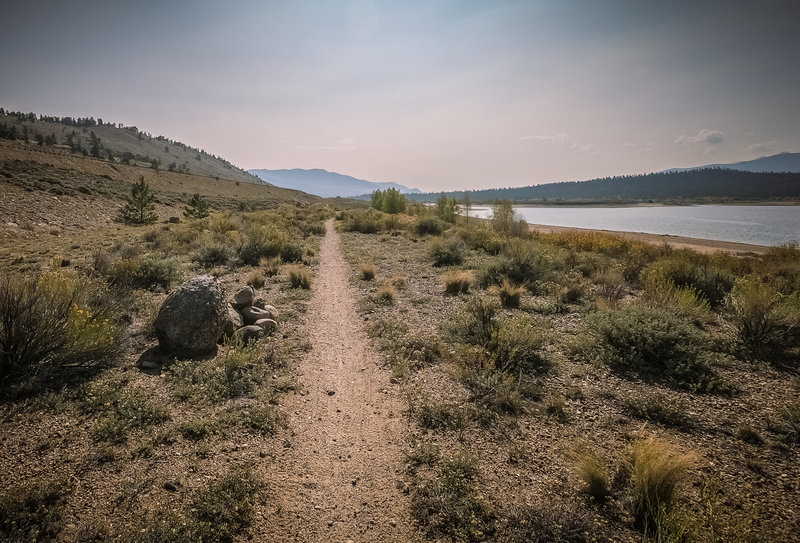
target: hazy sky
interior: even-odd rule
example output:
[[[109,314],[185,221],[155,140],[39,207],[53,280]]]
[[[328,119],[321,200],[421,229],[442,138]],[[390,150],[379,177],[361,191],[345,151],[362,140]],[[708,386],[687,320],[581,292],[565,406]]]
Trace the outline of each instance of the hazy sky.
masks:
[[[374,181],[393,181],[428,190],[524,185],[749,159],[782,151],[800,152],[800,1],[649,1],[645,0],[573,1],[279,1],[77,1],[2,2],[0,44],[0,107],[48,114],[102,117],[200,147],[245,168],[322,168]]]

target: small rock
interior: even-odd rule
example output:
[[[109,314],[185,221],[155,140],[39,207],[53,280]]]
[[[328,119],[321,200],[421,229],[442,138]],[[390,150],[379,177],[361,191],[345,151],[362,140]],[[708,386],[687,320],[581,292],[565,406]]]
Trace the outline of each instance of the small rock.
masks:
[[[168,223],[172,224],[176,224],[180,223],[180,218],[175,216],[169,217],[168,222]]]
[[[220,339],[233,336],[236,330],[245,325],[241,314],[229,303],[227,306],[227,313]]]
[[[168,491],[171,492],[176,492],[180,489],[181,483],[177,481],[168,481],[164,483],[163,488]]]
[[[260,326],[252,325],[248,325],[240,328],[236,330],[235,335],[237,337],[245,344],[258,340],[262,336],[264,332]]]
[[[259,320],[264,319],[273,319],[273,314],[267,311],[254,307],[250,306],[246,306],[240,310],[245,323],[249,325],[254,323]]]
[[[269,335],[270,334],[277,329],[277,322],[271,319],[266,318],[264,319],[258,319],[253,325],[261,327],[265,334]]]
[[[326,391],[327,395],[331,396],[335,395],[335,391],[331,390],[328,390]]]
[[[243,308],[251,306],[253,302],[255,291],[252,286],[246,286],[241,288],[233,295],[232,302],[233,307],[241,311]]]

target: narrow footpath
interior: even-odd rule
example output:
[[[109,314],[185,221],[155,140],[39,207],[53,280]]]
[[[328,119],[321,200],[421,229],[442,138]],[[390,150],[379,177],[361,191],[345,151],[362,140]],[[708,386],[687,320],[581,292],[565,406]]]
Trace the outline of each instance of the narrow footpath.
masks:
[[[299,366],[298,391],[286,397],[285,408],[292,437],[286,447],[266,470],[267,504],[265,520],[256,527],[254,541],[343,542],[408,542],[422,540],[410,520],[408,497],[400,489],[404,464],[402,450],[406,434],[402,402],[389,384],[389,374],[370,347],[355,309],[353,292],[348,280],[350,270],[341,254],[339,236],[329,219],[320,254],[320,264],[307,314],[307,327],[312,348]]]

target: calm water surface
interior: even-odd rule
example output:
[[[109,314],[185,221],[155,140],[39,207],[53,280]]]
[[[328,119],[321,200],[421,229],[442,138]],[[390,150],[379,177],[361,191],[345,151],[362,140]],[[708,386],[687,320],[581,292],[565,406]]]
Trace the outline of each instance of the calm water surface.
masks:
[[[546,207],[514,206],[515,211],[528,222],[536,224],[659,234],[666,234],[706,239],[774,246],[800,239],[800,206],[744,206],[701,205],[697,206],[631,207],[610,208],[550,206]],[[491,208],[486,206],[474,206],[470,215],[485,218],[491,217]]]

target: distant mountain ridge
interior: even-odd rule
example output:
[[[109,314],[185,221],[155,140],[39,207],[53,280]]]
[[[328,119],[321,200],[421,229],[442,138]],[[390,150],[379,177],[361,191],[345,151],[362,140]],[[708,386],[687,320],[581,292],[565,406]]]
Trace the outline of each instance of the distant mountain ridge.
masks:
[[[713,164],[701,166],[685,168],[674,168],[666,170],[662,173],[680,172],[712,168],[720,168],[743,171],[756,172],[800,172],[800,153],[783,152],[775,155],[765,156],[752,160],[726,164]]]
[[[300,190],[307,193],[323,197],[352,197],[371,193],[376,190],[384,190],[393,188],[405,194],[421,193],[420,189],[412,188],[392,182],[372,182],[333,172],[322,169],[280,169],[276,170],[262,169],[253,169],[247,171],[265,182],[280,187]]]
[[[754,172],[717,168],[621,176],[575,182],[563,182],[524,187],[448,192],[446,196],[461,199],[468,195],[473,203],[486,203],[505,198],[519,203],[595,202],[656,201],[694,201],[706,199],[725,200],[755,200],[760,201],[790,199],[795,200],[800,199],[800,173],[789,172],[785,173]],[[415,201],[432,202],[438,197],[437,192],[405,196]]]

